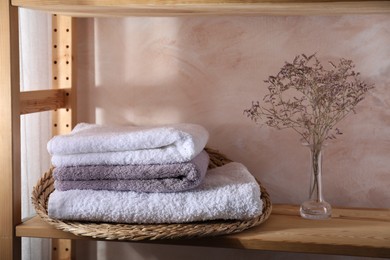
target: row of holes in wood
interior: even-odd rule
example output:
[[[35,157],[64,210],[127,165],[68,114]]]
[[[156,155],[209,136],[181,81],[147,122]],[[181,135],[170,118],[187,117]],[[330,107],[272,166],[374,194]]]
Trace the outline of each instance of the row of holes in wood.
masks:
[[[54,60],[53,62],[56,66],[58,62],[57,61],[57,60]],[[66,63],[67,65],[70,64],[70,61],[67,60]],[[53,44],[53,48],[57,48],[57,47],[56,43],[54,46]],[[54,76],[54,80],[57,80],[57,76]],[[66,44],[66,48],[68,48],[71,46],[67,45]],[[66,80],[69,80],[69,77],[66,77]],[[57,30],[58,29],[54,29],[55,33]],[[68,28],[67,31],[69,30]]]
[[[59,29],[55,28],[52,30],[56,33],[58,30]],[[57,44],[54,44],[53,47],[55,49],[58,47]],[[58,125],[57,123],[53,123],[54,127],[57,127]],[[56,66],[58,62],[55,60],[53,62]],[[70,32],[70,29],[68,28],[64,31],[69,32]],[[68,45],[64,46],[68,49],[71,47]],[[54,76],[53,79],[56,80],[57,80],[57,76]],[[70,79],[68,75],[66,78],[66,80],[69,80]],[[66,108],[66,112],[69,112],[69,108]],[[71,62],[67,61],[66,62],[67,65]],[[69,126],[69,124],[66,124],[67,129]],[[66,93],[66,96],[69,96],[69,93]],[[57,16],[55,13],[53,16]],[[66,251],[68,251],[68,248],[66,248]],[[57,111],[57,109],[53,110],[56,111]],[[53,249],[56,250],[56,248]]]
[[[54,126],[55,127],[59,126],[55,123]],[[69,124],[66,124],[67,129],[69,126]]]
[[[71,110],[68,108],[66,108],[66,112],[69,112]],[[55,126],[53,127],[57,127],[58,126],[57,123],[52,124]],[[69,126],[69,124],[64,125],[68,128]],[[66,93],[66,96],[69,96],[69,93]],[[57,110],[58,109],[53,110],[56,112]]]
[[[56,251],[58,249],[55,247],[53,247],[53,250]],[[65,251],[69,251],[69,248],[65,248]]]
[[[57,49],[56,48],[58,47],[55,43],[53,46],[53,48]],[[54,28],[53,31],[56,32],[58,31],[57,28]],[[68,28],[67,27],[66,32],[70,32],[70,29]],[[57,61],[55,60],[52,62],[55,64],[57,64]],[[68,45],[65,46],[67,49],[71,47]],[[67,66],[70,62],[71,61],[66,61]],[[54,76],[54,80],[57,80],[57,76]],[[66,80],[69,80],[69,77],[66,77]],[[57,16],[55,13],[53,16]]]

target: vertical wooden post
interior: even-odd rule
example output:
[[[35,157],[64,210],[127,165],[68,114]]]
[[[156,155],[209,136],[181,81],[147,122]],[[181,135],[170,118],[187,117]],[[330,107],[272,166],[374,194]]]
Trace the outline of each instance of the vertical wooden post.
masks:
[[[67,260],[72,259],[72,252],[71,248],[72,244],[72,240],[66,239],[52,239],[52,255],[51,259],[54,260]]]
[[[20,83],[19,74],[19,51],[18,22],[18,8],[12,7],[9,0],[0,1],[0,260],[14,260],[21,259],[21,239],[15,237],[15,226],[21,222],[21,207],[20,144],[20,127],[19,104]]]
[[[52,16],[52,88],[55,89],[66,88],[72,90],[67,95],[67,109],[59,109],[53,112],[52,116],[53,126],[53,135],[64,134],[69,133],[76,122],[76,93],[75,89],[74,64],[75,60],[73,50],[74,48],[73,43],[74,41],[75,19],[71,17],[55,15]]]
[[[55,89],[66,88],[71,90],[66,92],[67,97],[65,109],[58,109],[52,113],[52,131],[53,135],[65,134],[70,132],[77,120],[76,117],[76,96],[74,70],[75,66],[73,64],[75,61],[73,53],[73,38],[75,26],[74,25],[75,19],[70,17],[55,15],[52,16],[52,88]],[[60,260],[71,259],[72,254],[71,245],[71,240],[57,239],[52,239],[52,260],[62,259]]]

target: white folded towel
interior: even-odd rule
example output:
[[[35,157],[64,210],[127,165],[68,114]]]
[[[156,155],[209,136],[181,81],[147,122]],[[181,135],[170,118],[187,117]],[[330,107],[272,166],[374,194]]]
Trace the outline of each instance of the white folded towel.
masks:
[[[203,150],[208,140],[209,135],[206,129],[200,125],[192,124],[174,124],[165,126],[153,127],[117,126],[103,126],[91,124],[80,123],[67,135],[56,136],[49,141],[47,145],[48,150],[52,157],[53,166],[99,165],[150,164],[158,164],[186,162],[192,159]]]
[[[55,191],[50,195],[48,205],[48,213],[51,218],[86,221],[124,223],[180,223],[221,219],[250,219],[261,214],[263,206],[260,196],[260,189],[255,179],[242,164],[234,162],[208,171],[202,184],[193,190],[175,193],[149,193],[81,190]]]

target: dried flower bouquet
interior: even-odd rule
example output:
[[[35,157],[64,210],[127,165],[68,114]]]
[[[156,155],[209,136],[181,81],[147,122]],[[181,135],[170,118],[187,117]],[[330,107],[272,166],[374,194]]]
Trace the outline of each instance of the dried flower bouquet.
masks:
[[[265,81],[268,85],[268,94],[264,95],[263,102],[254,101],[249,109],[244,110],[245,114],[255,122],[264,121],[266,125],[279,129],[291,128],[301,136],[305,144],[310,148],[311,154],[313,178],[310,190],[310,201],[323,201],[321,187],[321,153],[324,142],[328,139],[335,139],[337,135],[342,133],[334,126],[351,112],[355,112],[356,105],[362,101],[366,93],[374,87],[361,80],[360,73],[355,72],[353,61],[346,59],[340,59],[338,63],[329,62],[329,68],[325,68],[314,54],[309,57],[303,54],[295,57],[291,63],[287,62],[275,76],[270,76]],[[330,216],[330,204],[326,213],[311,212],[315,217],[305,216],[309,218],[325,218]],[[326,214],[326,216],[318,217],[317,214]]]

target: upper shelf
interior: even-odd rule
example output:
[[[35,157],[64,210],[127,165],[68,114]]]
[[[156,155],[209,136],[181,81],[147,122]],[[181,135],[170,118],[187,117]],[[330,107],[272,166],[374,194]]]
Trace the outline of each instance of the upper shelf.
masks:
[[[171,16],[194,15],[251,15],[256,14],[279,15],[321,15],[356,14],[365,14],[390,13],[390,1],[350,0],[339,1],[335,0],[186,0],[182,1],[166,0],[12,0],[12,4],[16,6],[42,10],[60,14],[69,15],[78,17],[99,16]]]

